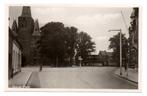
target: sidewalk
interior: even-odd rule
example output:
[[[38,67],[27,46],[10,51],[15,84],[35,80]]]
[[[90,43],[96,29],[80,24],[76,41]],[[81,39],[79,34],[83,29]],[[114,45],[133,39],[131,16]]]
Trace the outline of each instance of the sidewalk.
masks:
[[[19,87],[24,88],[28,86],[26,86],[28,81],[31,76],[32,72],[29,72],[23,71],[15,75],[14,76],[14,77],[9,80],[9,87],[12,88],[10,87],[17,88]]]
[[[138,71],[135,69],[129,68],[127,73],[123,67],[122,70],[122,75],[120,75],[120,69],[118,68],[115,72],[116,75],[124,79],[128,80],[137,84],[138,84]],[[128,72],[128,76],[127,74]]]

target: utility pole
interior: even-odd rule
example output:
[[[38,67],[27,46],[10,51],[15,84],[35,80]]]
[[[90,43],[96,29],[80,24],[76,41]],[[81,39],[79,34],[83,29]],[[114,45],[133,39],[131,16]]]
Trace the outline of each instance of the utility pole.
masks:
[[[122,37],[121,28],[120,31],[120,75],[122,75]]]
[[[120,75],[122,75],[122,32],[121,31],[123,30],[119,29],[112,29],[114,30],[110,30],[107,32],[115,31],[119,31],[120,33]]]
[[[122,18],[127,31],[128,31],[128,27],[124,16],[122,10],[121,12]],[[128,72],[129,64],[128,66],[129,62],[125,63],[127,64],[127,69],[125,71],[127,72],[126,76],[128,77]],[[130,55],[130,52],[129,53]]]

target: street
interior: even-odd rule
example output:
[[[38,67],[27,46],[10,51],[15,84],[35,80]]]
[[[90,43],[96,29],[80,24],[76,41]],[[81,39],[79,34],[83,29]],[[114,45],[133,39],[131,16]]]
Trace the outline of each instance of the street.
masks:
[[[8,18],[9,18],[9,23],[8,30],[9,36],[8,71],[8,84],[9,88],[47,88],[52,89],[56,88],[63,89],[139,89],[139,75],[139,54],[138,50],[139,44],[138,38],[139,30],[139,7],[123,7],[119,8],[107,7],[75,7],[70,8],[66,7],[61,8],[57,8],[58,11],[52,10],[52,6],[48,6],[44,7],[38,6],[35,7],[31,6],[11,6]],[[44,14],[39,14],[43,12]],[[61,12],[63,15],[62,17]]]
[[[54,68],[43,68],[43,69],[40,73],[39,71],[39,67],[35,68],[23,68],[22,70],[28,71],[32,71],[32,75],[31,75],[27,85],[31,87],[32,88],[68,88],[85,89],[137,89],[137,86],[131,82],[130,82],[119,77],[114,74],[114,73],[117,68],[115,67],[78,67],[74,67]]]

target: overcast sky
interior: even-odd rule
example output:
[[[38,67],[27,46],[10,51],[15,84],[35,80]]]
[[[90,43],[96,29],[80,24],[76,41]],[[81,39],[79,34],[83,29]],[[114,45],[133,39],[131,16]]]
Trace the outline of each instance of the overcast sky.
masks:
[[[79,32],[82,31],[87,32],[92,38],[92,42],[93,40],[96,44],[96,50],[95,54],[99,54],[97,53],[101,50],[113,51],[111,50],[109,50],[108,47],[110,42],[108,41],[110,37],[118,33],[116,32],[108,32],[108,30],[113,29],[122,29],[122,33],[126,33],[126,37],[128,37],[128,31],[123,20],[123,18],[121,14],[121,10],[122,12],[128,28],[130,24],[130,17],[132,10],[132,8],[124,7],[123,8],[119,7],[77,7],[46,7],[48,6],[43,7],[31,6],[31,11],[33,19],[38,19],[40,27],[44,25],[48,22],[55,21],[61,22],[65,24],[65,26],[73,26],[77,27]],[[14,19],[18,20],[17,19],[19,15],[20,16],[21,15],[22,7],[16,7],[12,6],[14,7],[9,7],[10,26],[11,26]]]

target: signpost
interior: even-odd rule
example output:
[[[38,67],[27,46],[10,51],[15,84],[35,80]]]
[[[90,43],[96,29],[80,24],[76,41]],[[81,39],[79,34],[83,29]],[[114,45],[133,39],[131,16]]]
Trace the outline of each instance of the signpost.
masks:
[[[80,66],[81,68],[81,64],[83,59],[82,60],[81,56],[79,56],[78,59],[80,62]]]

